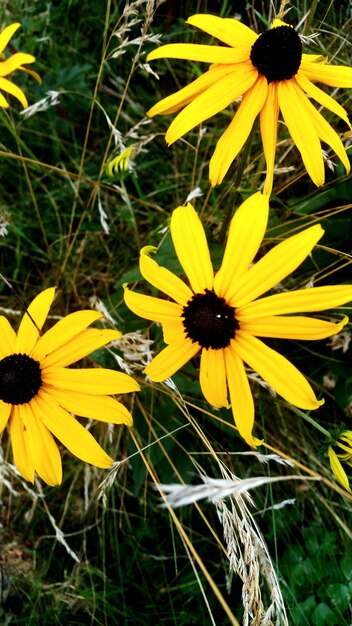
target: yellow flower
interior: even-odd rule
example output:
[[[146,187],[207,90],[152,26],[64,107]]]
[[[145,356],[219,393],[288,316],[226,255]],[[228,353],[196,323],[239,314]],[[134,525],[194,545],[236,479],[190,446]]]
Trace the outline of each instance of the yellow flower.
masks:
[[[0,432],[9,424],[15,464],[25,479],[33,483],[35,471],[49,485],[61,484],[62,468],[60,454],[52,434],[79,458],[98,467],[107,468],[111,466],[112,460],[89,433],[70,413],[110,423],[132,425],[132,417],[126,408],[119,402],[105,394],[120,394],[139,390],[139,385],[126,374],[107,369],[67,369],[66,367],[113,340],[122,337],[118,331],[101,329],[86,329],[89,325],[101,318],[103,314],[90,310],[79,311],[66,316],[40,337],[39,333],[45,321],[55,294],[55,288],[49,288],[40,293],[32,302],[22,320],[17,335],[5,317],[0,316]]]
[[[25,95],[22,90],[8,79],[4,77],[10,74],[17,69],[28,71],[21,65],[35,62],[35,57],[29,54],[17,52],[3,61],[0,61],[0,89],[16,97],[21,103],[24,108],[28,108],[28,103]],[[0,34],[0,53],[2,57],[4,57],[3,52],[13,35],[21,25],[20,23],[15,23],[5,28]],[[4,108],[8,108],[9,104],[3,95],[0,92],[0,106]],[[37,74],[29,70],[27,70],[34,75],[34,77],[39,78]]]
[[[329,446],[328,450],[328,454],[332,471],[337,480],[347,491],[352,492],[347,475],[343,467],[342,462],[343,462],[352,467],[352,431],[346,430],[339,435],[334,443]],[[335,452],[334,447],[338,448],[340,452]]]
[[[322,56],[302,53],[302,45],[299,35],[292,27],[277,19],[273,23],[271,29],[259,35],[237,20],[200,14],[188,18],[187,23],[197,27],[226,44],[221,46],[189,44],[168,44],[153,51],[147,56],[147,61],[165,57],[193,60],[212,64],[209,69],[186,87],[159,102],[148,111],[149,116],[173,113],[183,108],[171,124],[166,134],[166,141],[170,145],[197,125],[223,110],[242,95],[242,100],[232,121],[219,140],[210,162],[210,181],[213,186],[222,182],[231,164],[248,138],[256,117],[260,113],[260,127],[267,170],[264,192],[271,194],[276,150],[279,109],[293,140],[299,150],[308,173],[317,186],[323,185],[325,177],[323,158],[320,141],[327,143],[343,162],[347,172],[351,169],[343,144],[337,134],[310,101],[306,94],[341,118],[351,127],[345,109],[331,97],[316,86],[314,82],[335,87],[352,87],[352,68],[328,65]]]
[[[137,315],[162,324],[166,346],[146,368],[145,373],[155,382],[161,381],[171,376],[200,351],[200,386],[205,397],[214,407],[228,406],[227,385],[235,421],[241,435],[251,445],[256,445],[252,433],[254,419],[254,405],[244,363],[254,370],[287,401],[303,409],[316,409],[320,404],[307,380],[288,360],[261,341],[258,337],[284,338],[313,340],[324,338],[338,333],[348,321],[346,317],[338,323],[302,316],[287,315],[295,312],[304,313],[338,306],[352,299],[352,285],[338,286],[325,286],[278,293],[257,299],[296,269],[311,251],[324,232],[320,225],[315,225],[283,241],[274,247],[255,264],[251,266],[265,233],[269,211],[268,196],[257,193],[246,200],[236,212],[231,222],[228,239],[221,267],[215,276],[203,227],[193,207],[189,204],[174,211],[171,218],[171,235],[178,259],[190,283],[190,287],[167,269],[159,266],[149,255],[150,247],[142,249],[140,259],[140,271],[144,278],[171,298],[174,302],[136,293],[125,287],[125,303]]]

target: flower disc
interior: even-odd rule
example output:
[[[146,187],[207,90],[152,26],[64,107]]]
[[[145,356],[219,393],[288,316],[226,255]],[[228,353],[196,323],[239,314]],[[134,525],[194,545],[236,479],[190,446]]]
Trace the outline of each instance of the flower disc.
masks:
[[[187,336],[194,342],[198,342],[202,348],[209,349],[219,349],[227,347],[235,335],[236,328],[238,328],[238,323],[235,318],[235,309],[226,303],[225,299],[218,296],[212,291],[206,289],[204,294],[195,294],[183,309],[183,323]]]
[[[24,354],[13,354],[0,360],[0,399],[4,402],[14,405],[18,405],[28,403],[38,392],[42,384],[41,370],[39,362]]]
[[[273,28],[261,34],[252,46],[250,57],[252,63],[258,70],[258,72],[266,77],[269,83],[275,81],[289,80],[296,74],[300,66],[302,57],[302,46],[298,33],[291,27],[286,25]]]

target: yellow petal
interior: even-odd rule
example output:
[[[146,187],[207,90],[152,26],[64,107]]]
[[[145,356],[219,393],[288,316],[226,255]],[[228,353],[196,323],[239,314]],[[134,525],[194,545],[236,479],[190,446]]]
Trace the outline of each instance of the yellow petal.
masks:
[[[204,73],[185,87],[156,103],[146,114],[150,117],[161,114],[170,114],[175,112],[193,100],[197,96],[219,80],[233,71],[232,67],[217,64],[210,67],[208,71]]]
[[[312,410],[318,408],[322,403],[322,401],[318,401],[311,386],[306,379],[293,364],[284,357],[274,350],[270,348],[258,339],[242,330],[237,330],[235,340],[235,348],[238,355],[254,370],[280,395],[286,400],[299,408]]]
[[[347,491],[351,492],[347,475],[341,464],[339,459],[337,455],[330,445],[328,449],[328,454],[332,471],[335,477],[338,481]]]
[[[151,362],[145,369],[144,373],[150,377],[150,379],[156,382],[160,382],[170,377],[194,356],[201,348],[198,343],[193,343],[189,338],[184,338],[177,343],[173,343],[162,350]]]
[[[28,105],[27,99],[26,99],[25,95],[22,90],[13,83],[10,81],[4,78],[0,77],[0,89],[1,89],[12,95],[18,99],[21,103],[25,109]]]
[[[200,94],[178,114],[171,124],[165,136],[166,142],[170,145],[197,125],[221,111],[231,104],[234,100],[248,90],[255,82],[259,72],[248,63],[243,63],[233,66],[235,69]]]
[[[14,461],[14,462],[21,475],[29,482],[34,483],[34,464],[29,452],[28,439],[27,433],[20,415],[20,406],[14,406],[12,409],[12,413],[10,421],[10,432]]]
[[[42,422],[65,447],[74,455],[82,460],[98,467],[105,468],[111,467],[112,459],[104,451],[89,432],[73,417],[67,411],[60,407],[56,401],[50,394],[41,390],[37,396],[32,400],[36,414],[39,415]]]
[[[322,236],[324,232],[320,225],[318,224],[284,240],[273,248],[252,267],[240,277],[237,284],[234,288],[230,304],[233,306],[240,307],[261,295],[273,287],[296,269],[308,255]]]
[[[239,278],[248,268],[257,253],[265,233],[267,225],[269,210],[269,197],[258,192],[244,201],[237,210],[231,222],[222,264],[214,279],[214,291],[221,297],[228,301],[231,297],[234,288]]]
[[[213,406],[219,408],[224,407],[228,407],[226,375],[225,361],[224,354],[224,350],[203,349],[201,354],[200,371],[200,384],[203,394],[208,402]]]
[[[267,79],[263,76],[259,76],[255,83],[245,94],[233,120],[217,142],[216,148],[209,165],[209,177],[212,186],[221,183],[227,172],[232,162],[247,140],[256,118],[263,106],[266,98],[268,87]]]
[[[22,24],[16,22],[6,27],[0,34],[0,52],[2,52],[6,47],[13,35],[18,29],[21,25]]]
[[[120,394],[138,391],[140,388],[138,384],[132,377],[125,373],[103,368],[83,369],[70,369],[59,367],[51,367],[42,371],[42,377],[44,385],[48,385],[69,391],[75,391],[93,395]]]
[[[310,63],[307,61],[301,64],[300,70],[300,74],[304,74],[309,80],[322,83],[323,84],[334,87],[341,87],[348,88],[352,87],[352,67],[336,66],[320,63]]]
[[[16,338],[16,334],[8,321],[4,316],[0,316],[0,359],[11,354],[15,351]]]
[[[177,342],[185,338],[185,331],[181,318],[180,320],[171,322],[162,322],[163,336],[164,341],[167,345],[173,342]]]
[[[340,159],[344,165],[347,173],[350,173],[350,163],[344,146],[340,138],[330,125],[318,111],[314,107],[308,99],[306,103],[307,107],[307,111],[309,109],[311,121],[313,123],[319,138],[330,146]]]
[[[318,134],[310,116],[310,110],[307,104],[308,100],[306,96],[294,79],[277,82],[278,92],[278,102],[285,122],[293,140],[301,154],[303,162],[309,175],[317,186],[323,186],[325,178],[324,166],[321,147]]]
[[[35,62],[35,57],[29,54],[19,52],[14,54],[10,57],[4,61],[0,62],[0,77],[6,76],[22,66],[23,64],[27,64]],[[4,88],[7,92],[9,90]]]
[[[147,253],[146,249],[141,250],[140,263],[140,270],[142,275],[149,283],[169,296],[182,306],[184,306],[193,296],[192,292],[184,282],[169,270],[158,265]]]
[[[156,59],[167,58],[182,59],[209,63],[228,64],[242,62],[249,59],[250,50],[250,46],[242,46],[235,49],[220,46],[177,43],[175,44],[169,44],[159,47],[148,54],[146,61],[149,62]]]
[[[230,347],[225,350],[225,361],[227,373],[227,377],[233,414],[235,422],[240,434],[250,446],[257,446],[252,435],[252,431],[254,423],[254,404],[252,395],[248,380],[242,360],[236,352],[236,344],[232,340]]]
[[[2,433],[6,426],[8,422],[11,413],[12,405],[4,402],[0,399],[0,434]]]
[[[52,486],[61,484],[62,478],[62,467],[60,454],[57,446],[51,434],[47,428],[33,412],[32,403],[22,405],[20,410],[23,422],[26,430],[28,443],[28,450],[36,472],[47,484]]]
[[[4,108],[8,108],[9,106],[8,102],[6,100],[2,94],[0,92],[0,107]]]
[[[195,14],[187,19],[186,23],[194,26],[215,37],[230,46],[234,47],[240,44],[252,46],[258,37],[258,35],[248,27],[238,20],[230,18],[223,18],[207,14]]]
[[[246,320],[246,318],[236,311],[236,318],[240,325],[240,329],[255,336],[277,338],[285,338],[303,340],[316,340],[326,338],[338,333],[348,322],[347,316],[341,321],[337,323],[333,323],[322,320],[301,316],[294,316],[286,317],[272,316],[253,318]]]
[[[190,203],[185,206],[174,209],[171,219],[171,234],[175,250],[180,263],[189,281],[192,288],[195,293],[202,293],[207,289],[212,289],[213,285],[213,270],[208,246],[203,226],[198,215]]]
[[[59,405],[68,411],[78,416],[115,424],[125,424],[132,427],[132,416],[125,406],[120,402],[115,399],[108,396],[96,396],[79,392],[71,391],[68,392],[65,390],[53,388],[50,391],[50,395],[56,399]]]
[[[339,286],[328,286],[309,288],[281,293],[266,297],[239,308],[236,312],[236,317],[248,320],[251,318],[260,317],[268,315],[278,315],[294,313],[303,313],[316,311],[320,311],[336,307],[352,301],[352,285],[343,285]]]
[[[338,102],[312,83],[305,75],[305,74],[299,70],[295,77],[296,81],[303,91],[304,91],[317,101],[317,102],[337,115],[346,122],[346,123],[351,129],[351,124],[348,118],[347,112]]]
[[[260,113],[260,129],[263,145],[264,154],[266,162],[267,171],[263,189],[264,194],[270,194],[272,190],[277,140],[277,134],[279,109],[278,98],[277,83],[273,82],[268,85],[268,91],[265,103]]]
[[[18,331],[16,343],[16,352],[23,353],[30,353],[34,346],[39,336],[39,331],[42,327],[46,319],[55,294],[55,288],[48,288],[40,293],[32,302],[27,309],[29,315],[25,311]]]
[[[96,350],[121,337],[121,332],[108,329],[88,329],[79,334],[59,348],[52,352],[41,360],[41,367],[46,368],[56,365],[64,367],[82,359]]]
[[[329,57],[318,54],[318,55],[311,54],[307,54],[303,53],[302,55],[301,64],[299,69],[305,69],[306,67],[310,67],[312,63],[316,64],[317,63],[321,63],[325,64],[328,62],[328,58]]]
[[[104,316],[96,311],[91,311],[78,311],[69,315],[68,315],[60,320],[43,335],[40,337],[31,354],[33,358],[40,360],[69,341],[84,330],[88,326],[99,319],[100,319]],[[121,334],[117,333],[117,338],[121,338]]]
[[[132,291],[125,286],[124,287],[124,297],[127,307],[131,309],[135,314],[147,319],[160,322],[169,321],[176,321],[182,316],[182,307],[178,304],[157,298],[137,293]]]

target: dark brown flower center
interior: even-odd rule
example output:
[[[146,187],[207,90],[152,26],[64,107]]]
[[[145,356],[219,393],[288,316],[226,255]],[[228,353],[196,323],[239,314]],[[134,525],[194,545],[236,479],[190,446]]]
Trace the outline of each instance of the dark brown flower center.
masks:
[[[13,354],[0,360],[0,399],[4,402],[14,405],[18,405],[28,403],[38,392],[42,384],[41,370],[40,363],[25,354]]]
[[[235,317],[235,309],[227,304],[224,298],[219,297],[212,291],[206,289],[204,294],[195,294],[183,309],[183,323],[187,336],[194,342],[198,342],[202,348],[210,349],[208,348],[217,349],[226,348],[234,337],[239,325]]]
[[[275,27],[261,34],[251,48],[250,58],[253,65],[257,68],[259,73],[265,76],[269,82],[287,80],[292,78],[297,72],[300,66],[302,57],[302,45],[298,34],[291,26],[283,26]]]

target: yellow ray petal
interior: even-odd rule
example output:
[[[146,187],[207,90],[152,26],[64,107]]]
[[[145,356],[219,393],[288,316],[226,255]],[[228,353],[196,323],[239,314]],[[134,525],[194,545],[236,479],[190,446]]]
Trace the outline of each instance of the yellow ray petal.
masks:
[[[258,35],[248,27],[238,20],[230,18],[223,18],[207,14],[195,14],[187,19],[186,23],[194,26],[215,37],[221,41],[229,45],[234,47],[240,44],[252,46],[258,37]]]
[[[310,67],[311,64],[321,63],[325,64],[328,62],[328,58],[329,57],[318,54],[318,55],[311,54],[307,54],[303,53],[302,56],[300,68]]]
[[[167,58],[181,59],[209,63],[227,64],[243,62],[249,60],[250,49],[249,45],[233,48],[228,48],[220,46],[192,44],[177,43],[164,45],[154,50],[147,56],[146,61],[149,62],[156,59]]]
[[[10,422],[10,432],[14,461],[14,462],[21,475],[29,482],[34,483],[34,466],[33,461],[29,453],[28,438],[23,422],[20,416],[20,406],[13,406]]]
[[[219,296],[228,300],[238,279],[248,268],[257,253],[265,233],[267,225],[269,210],[269,197],[258,192],[244,201],[237,210],[231,222],[222,264],[214,279],[214,290]]]
[[[278,90],[278,102],[285,122],[293,140],[301,154],[303,162],[309,175],[317,186],[323,186],[325,178],[324,165],[319,137],[314,125],[311,121],[310,115],[310,111],[307,106],[308,99],[297,83],[292,79],[278,82],[277,86]]]
[[[116,332],[120,336],[118,331],[107,329],[89,329],[84,331],[59,348],[48,355],[41,360],[41,367],[44,369],[56,365],[64,367],[73,363],[89,355],[96,350],[106,345],[116,339]]]
[[[16,338],[16,334],[8,321],[4,316],[0,316],[0,359],[11,354],[15,351]]]
[[[309,80],[322,83],[323,84],[334,87],[341,87],[348,88],[352,87],[352,68],[344,66],[335,66],[322,63],[311,63],[307,61],[300,65],[300,74],[304,74]]]
[[[270,195],[272,190],[277,140],[277,133],[279,109],[278,99],[277,82],[273,82],[268,85],[268,91],[266,100],[260,114],[260,128],[267,171],[263,189],[264,194]]]
[[[310,117],[313,124],[320,139],[329,145],[340,159],[344,165],[347,173],[350,173],[350,163],[344,146],[340,138],[330,125],[324,118],[315,108],[309,100],[307,100],[306,104],[309,111]]]
[[[0,434],[2,433],[6,426],[8,422],[11,413],[12,407],[13,406],[0,400]]]
[[[313,340],[322,339],[338,333],[348,322],[348,317],[346,316],[339,323],[333,323],[322,320],[301,316],[282,317],[276,316],[270,316],[251,319],[247,320],[236,312],[236,317],[239,322],[241,330],[256,336],[276,338],[285,338],[303,340]]]
[[[9,106],[9,104],[1,93],[0,94],[0,107],[4,108],[8,108]]]
[[[47,428],[33,412],[31,403],[21,406],[21,414],[27,435],[29,454],[32,460],[36,472],[47,484],[52,486],[61,484],[62,478],[62,467],[60,454],[57,446],[51,434]]]
[[[35,62],[35,57],[29,54],[19,52],[14,54],[10,57],[4,61],[0,62],[0,77],[6,76],[22,66],[21,65]],[[8,89],[5,90],[8,91]]]
[[[328,454],[332,471],[335,477],[338,481],[347,491],[351,492],[347,475],[337,455],[330,445],[328,449]]]
[[[234,66],[234,70],[219,80],[205,91],[200,94],[178,114],[171,124],[165,136],[166,142],[170,145],[200,123],[218,113],[231,104],[234,100],[245,92],[255,83],[258,73],[259,72],[248,63],[243,63]]]
[[[84,461],[101,468],[109,468],[112,463],[112,459],[104,451],[89,432],[73,417],[67,411],[60,407],[54,398],[49,394],[41,390],[39,394],[32,400],[36,414],[39,415],[42,422],[65,447],[74,455]]]
[[[66,390],[51,388],[50,395],[56,399],[59,405],[68,411],[78,416],[115,424],[125,424],[131,427],[133,421],[130,413],[122,403],[113,398],[106,396],[96,396],[79,392],[72,391],[68,392]]]
[[[199,343],[193,343],[189,338],[185,338],[177,343],[173,343],[162,350],[151,362],[145,369],[144,373],[150,377],[154,382],[160,382],[170,377],[194,356],[201,349]]]
[[[180,320],[171,322],[163,322],[162,326],[163,332],[163,337],[165,344],[169,344],[173,342],[177,342],[185,338],[185,331],[181,318]]]
[[[296,81],[303,91],[309,94],[313,98],[320,104],[334,113],[344,120],[351,129],[351,124],[348,118],[347,111],[333,98],[328,95],[315,85],[306,77],[304,73],[299,70],[295,77]]]
[[[209,178],[212,186],[221,183],[231,164],[243,146],[247,139],[253,126],[255,119],[263,106],[266,98],[268,87],[267,79],[263,76],[259,76],[255,83],[245,94],[233,120],[217,142],[216,148],[209,165]]]
[[[16,23],[11,24],[4,29],[0,34],[0,52],[2,52],[5,48],[15,32],[17,31],[20,26],[21,28],[21,24],[16,22]]]
[[[0,89],[1,89],[12,95],[18,99],[21,103],[25,109],[28,105],[27,99],[26,99],[25,95],[21,89],[9,80],[8,80],[4,78],[0,77]]]
[[[33,358],[40,360],[69,341],[74,337],[79,334],[88,326],[104,316],[96,311],[85,310],[83,311],[78,311],[68,315],[60,320],[43,335],[40,337],[31,354]],[[121,333],[117,333],[117,338],[121,338]]]
[[[219,80],[234,70],[230,66],[216,64],[210,67],[208,71],[204,73],[185,87],[156,103],[146,114],[150,117],[161,114],[170,114],[175,112],[193,100],[197,96]]]
[[[203,349],[201,354],[200,371],[200,384],[203,394],[208,402],[213,406],[219,408],[224,407],[228,407],[226,374],[224,350]]]
[[[173,299],[179,304],[183,306],[192,298],[193,294],[187,285],[177,276],[167,269],[158,265],[149,255],[150,247],[147,247],[142,249],[140,257],[140,270],[143,277],[152,285]],[[155,247],[153,250],[156,251]]]
[[[225,361],[227,373],[227,377],[233,414],[235,422],[240,434],[250,446],[256,446],[256,443],[252,435],[252,431],[254,423],[254,404],[252,395],[248,380],[243,363],[241,359],[236,352],[236,343],[232,341],[230,347],[225,350]]]
[[[322,401],[318,401],[313,390],[306,379],[293,364],[284,357],[274,350],[270,348],[258,339],[242,330],[238,330],[235,337],[236,349],[237,354],[254,370],[280,395],[287,401],[300,408],[310,410],[318,408],[322,403]]]
[[[276,294],[251,302],[236,310],[236,318],[248,320],[251,318],[262,317],[269,315],[281,315],[295,313],[304,313],[324,310],[337,307],[352,301],[352,285],[343,285],[339,286],[328,286],[309,288]]]
[[[213,270],[208,246],[203,226],[198,215],[190,203],[185,206],[181,206],[174,210],[171,219],[170,229],[174,247],[180,263],[189,281],[192,288],[195,293],[202,293],[207,289],[212,289],[213,285]]]
[[[140,388],[138,384],[132,377],[125,373],[103,368],[85,369],[70,369],[59,367],[52,367],[42,371],[42,377],[44,385],[49,385],[60,389],[69,390],[95,395],[116,394],[120,394],[138,391]]]
[[[16,352],[28,354],[33,348],[39,336],[39,332],[36,327],[41,329],[46,319],[55,294],[55,288],[48,288],[37,295],[28,307],[28,312],[32,318],[25,311],[17,334],[16,347],[15,345]],[[34,320],[36,326],[35,326],[32,320]]]
[[[230,303],[233,306],[239,307],[255,299],[273,287],[296,269],[308,255],[324,233],[321,226],[317,224],[285,240],[278,244],[273,248],[252,267],[240,277],[237,284],[233,288],[231,295],[229,293]]]
[[[176,321],[182,316],[182,307],[175,303],[150,296],[148,296],[134,292],[124,286],[124,297],[126,305],[138,316],[154,321],[162,322],[167,321]]]

